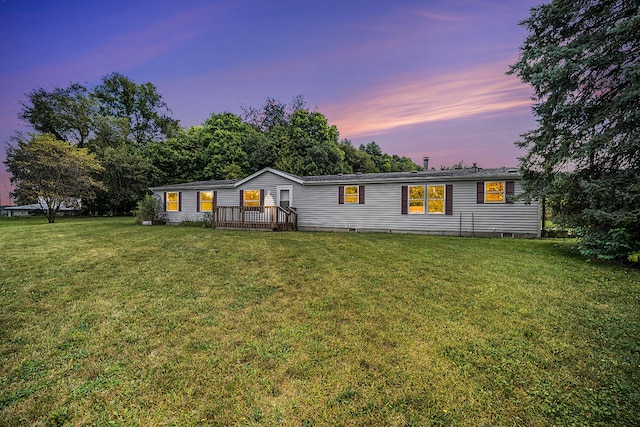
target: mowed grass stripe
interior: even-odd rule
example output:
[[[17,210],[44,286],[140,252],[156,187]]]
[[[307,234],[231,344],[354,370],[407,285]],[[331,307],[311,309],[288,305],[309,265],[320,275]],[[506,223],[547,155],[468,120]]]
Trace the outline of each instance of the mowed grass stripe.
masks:
[[[569,241],[458,238],[409,235],[350,233],[276,233],[225,231],[189,227],[137,226],[128,218],[62,219],[52,226],[34,219],[4,219],[0,221],[0,425],[507,425],[640,425],[640,272],[615,266],[590,263],[572,253]]]

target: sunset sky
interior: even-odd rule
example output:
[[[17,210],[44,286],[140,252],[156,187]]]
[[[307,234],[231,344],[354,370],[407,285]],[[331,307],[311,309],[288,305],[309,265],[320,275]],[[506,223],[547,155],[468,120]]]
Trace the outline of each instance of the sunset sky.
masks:
[[[340,130],[340,139],[349,138],[355,146],[375,140],[386,153],[408,156],[421,165],[423,156],[430,156],[432,166],[449,166],[461,161],[486,167],[515,166],[521,153],[514,145],[522,133],[536,126],[531,111],[531,89],[505,73],[516,60],[526,32],[518,25],[541,0],[384,0],[352,1],[252,0],[224,1],[128,0],[90,1],[0,0],[0,162],[5,160],[6,143],[16,131],[30,131],[17,117],[26,93],[40,86],[48,90],[77,81],[92,87],[106,74],[118,71],[138,83],[153,82],[183,127],[200,124],[213,113],[232,112],[240,115],[242,105],[260,107],[268,96],[287,103],[298,94],[304,95],[309,107],[322,113]],[[9,176],[3,163],[0,168],[0,204],[12,204],[6,192],[10,189]]]

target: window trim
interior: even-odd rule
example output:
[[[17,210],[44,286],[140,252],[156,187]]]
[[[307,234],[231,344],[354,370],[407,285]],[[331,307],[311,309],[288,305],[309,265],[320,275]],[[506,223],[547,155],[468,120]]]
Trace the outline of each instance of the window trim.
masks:
[[[182,192],[176,191],[168,191],[170,192],[165,192],[165,211],[168,212],[181,212]],[[176,203],[177,201],[177,209],[169,209],[170,203]],[[172,194],[176,194],[177,196],[177,200],[175,201],[171,201],[170,198]]]
[[[484,204],[504,204],[506,201],[506,181],[502,180],[503,181],[484,181]],[[492,191],[488,191],[488,184],[502,184],[502,192]],[[501,200],[496,201],[488,200],[487,196],[492,194],[496,195],[499,194],[501,195]]]
[[[240,190],[240,206],[247,207],[262,207],[264,204],[264,189],[248,189],[246,190]],[[258,192],[258,205],[254,204],[256,200],[249,200],[253,204],[247,205],[246,196],[247,192]]]
[[[215,191],[198,191],[197,194],[197,201],[196,205],[197,209],[197,212],[212,212],[213,210],[214,205]],[[207,193],[211,195],[211,199],[209,200],[204,200],[203,202],[202,195],[203,193],[207,194]],[[203,203],[210,203],[211,205],[211,209],[204,209],[203,207]]]
[[[344,186],[344,203],[347,204],[359,204],[360,200],[359,191],[359,186],[357,185],[347,185],[349,186]],[[349,188],[354,189],[355,187],[355,193],[349,193]],[[353,200],[348,200],[351,198]]]
[[[513,196],[515,195],[515,181],[511,180],[505,180],[503,181],[478,181],[477,184],[477,192],[476,190],[477,198],[476,203],[479,204],[514,204]],[[504,200],[500,202],[492,201],[486,201],[486,184],[494,182],[504,182]]]
[[[365,185],[339,185],[338,188],[338,204],[342,205],[343,204],[347,204],[351,205],[356,204],[365,205]],[[356,197],[356,201],[346,201],[347,195],[345,189],[349,187],[356,187],[357,189]],[[353,197],[353,194],[349,195]]]
[[[289,207],[290,207],[294,206],[293,201],[293,185],[278,185],[276,189],[277,198],[276,202],[277,206],[281,206],[280,194],[281,190],[288,190],[289,194]]]

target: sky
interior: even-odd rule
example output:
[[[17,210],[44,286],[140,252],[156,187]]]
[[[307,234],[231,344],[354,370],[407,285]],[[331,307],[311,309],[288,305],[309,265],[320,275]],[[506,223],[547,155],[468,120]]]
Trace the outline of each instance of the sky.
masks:
[[[77,82],[94,87],[104,75],[118,71],[137,83],[153,82],[182,127],[202,124],[210,115],[225,112],[241,114],[243,106],[261,107],[267,97],[289,103],[296,95],[303,95],[309,108],[322,113],[355,147],[375,141],[385,153],[411,157],[420,166],[427,155],[433,167],[476,163],[481,167],[516,166],[522,153],[513,143],[537,124],[531,112],[532,90],[515,76],[506,76],[509,66],[517,61],[526,32],[517,24],[528,16],[530,8],[541,4],[543,0],[331,0],[315,1],[293,0],[152,0],[0,0],[0,163],[6,159],[6,148],[16,131],[29,132],[30,128],[17,117],[26,94],[39,87],[50,90]],[[0,204],[9,205],[10,177],[3,163],[0,167]]]

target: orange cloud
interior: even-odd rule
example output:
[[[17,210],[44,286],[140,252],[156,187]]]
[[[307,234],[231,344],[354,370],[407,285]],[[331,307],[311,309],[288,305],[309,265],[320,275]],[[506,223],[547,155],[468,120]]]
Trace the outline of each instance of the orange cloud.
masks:
[[[384,86],[362,94],[339,104],[328,106],[326,115],[340,130],[342,135],[351,138],[378,134],[395,128],[423,123],[456,119],[477,115],[496,114],[507,114],[527,110],[531,107],[530,90],[515,77],[505,75],[508,66],[503,62],[478,66],[457,72],[430,77],[415,75],[406,76]]]

